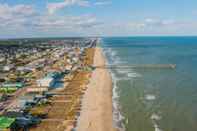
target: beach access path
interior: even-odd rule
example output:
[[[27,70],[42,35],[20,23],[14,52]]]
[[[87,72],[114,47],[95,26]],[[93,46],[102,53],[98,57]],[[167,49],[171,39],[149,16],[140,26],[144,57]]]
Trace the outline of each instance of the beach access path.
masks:
[[[78,121],[77,131],[116,131],[113,127],[112,110],[112,81],[111,76],[107,69],[98,69],[100,68],[93,70],[92,76],[88,85],[88,88],[83,98],[82,103],[82,107],[81,114]],[[95,48],[94,65],[95,66],[101,66],[105,65],[105,57],[103,56],[102,49],[97,47]]]

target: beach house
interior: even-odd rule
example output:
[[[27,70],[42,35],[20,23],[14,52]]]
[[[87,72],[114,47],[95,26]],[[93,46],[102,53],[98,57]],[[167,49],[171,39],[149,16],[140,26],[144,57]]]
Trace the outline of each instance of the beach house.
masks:
[[[44,77],[44,78],[37,80],[37,85],[40,87],[51,87],[54,83],[54,78],[48,77]]]
[[[11,118],[5,117],[1,116],[3,117],[0,117],[0,131],[9,131],[12,127],[15,121],[15,118]]]
[[[23,87],[25,85],[23,83],[19,82],[17,83],[5,83],[1,84],[0,88],[0,92],[10,92],[10,93],[14,92],[19,89]]]
[[[6,65],[3,67],[3,71],[7,72],[14,68],[14,65],[12,64],[8,64],[10,65]]]
[[[47,75],[45,77],[38,80],[37,81],[37,85],[40,87],[51,87],[55,84],[55,80],[60,74],[57,72],[51,72],[47,73]]]

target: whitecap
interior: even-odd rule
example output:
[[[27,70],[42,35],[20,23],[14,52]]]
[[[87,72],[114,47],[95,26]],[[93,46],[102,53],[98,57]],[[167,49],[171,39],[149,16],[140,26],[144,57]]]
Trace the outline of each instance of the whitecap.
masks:
[[[154,124],[155,131],[162,131],[157,124]]]
[[[111,51],[111,56],[113,57],[117,55],[117,52],[115,51]]]
[[[151,116],[152,121],[153,120],[157,120],[155,121],[161,120],[162,117],[155,113],[154,112]]]
[[[118,81],[124,79],[122,78],[118,78],[114,72],[110,71],[112,77],[113,83],[113,88],[112,90],[113,94],[112,98],[113,104],[113,121],[116,128],[120,131],[124,131],[125,129],[124,125],[122,121],[124,120],[124,118],[120,111],[120,106],[118,102],[119,94],[118,96],[117,87],[118,89],[117,83]]]
[[[116,71],[120,74],[125,74],[133,70],[123,69],[116,69]]]
[[[155,113],[154,112],[151,116],[151,120],[153,121],[153,125],[155,129],[155,131],[162,131],[162,129],[160,129],[160,128],[156,121],[158,121],[162,119],[162,117]]]
[[[151,94],[147,94],[146,96],[145,94],[145,99],[151,101],[155,100],[156,98],[156,96]]]
[[[137,77],[141,77],[141,75],[137,73],[128,73],[127,76],[133,78]]]
[[[119,95],[117,90],[119,87],[117,85],[118,81],[125,80],[129,78],[127,77],[120,77],[122,78],[115,76],[117,75],[113,70],[109,70],[109,71],[111,74],[111,75],[113,82],[112,96],[113,106],[113,118],[114,126],[120,131],[125,131],[124,123],[123,122],[124,118],[120,111],[119,99]],[[112,65],[124,63],[125,62],[121,61],[121,58],[117,56],[117,51],[116,51],[111,48],[108,48],[104,49],[104,57],[105,55],[107,65],[110,66],[110,64]]]

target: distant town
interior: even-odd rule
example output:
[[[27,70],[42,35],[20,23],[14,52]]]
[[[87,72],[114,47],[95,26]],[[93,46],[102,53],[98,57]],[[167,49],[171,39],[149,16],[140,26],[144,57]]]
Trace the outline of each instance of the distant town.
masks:
[[[5,40],[0,40],[0,114],[0,130],[12,130],[16,131],[21,130],[40,131],[44,130],[53,131],[55,129],[59,131],[71,130],[75,128],[81,106],[81,98],[87,87],[92,70],[94,70],[93,64],[94,52],[94,47],[96,47],[98,39],[94,38],[67,38],[57,39],[27,39]]]

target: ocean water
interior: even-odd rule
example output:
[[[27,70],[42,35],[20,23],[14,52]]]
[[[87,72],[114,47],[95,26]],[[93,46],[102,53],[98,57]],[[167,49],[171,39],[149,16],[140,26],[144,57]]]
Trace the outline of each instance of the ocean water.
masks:
[[[128,65],[135,64],[139,65],[150,64],[176,64],[176,69],[158,68],[122,68],[120,69],[116,68],[110,69],[112,75],[114,88],[113,89],[114,122],[115,125],[122,130],[129,131],[197,131],[197,37],[115,37],[111,38],[102,38],[101,43],[105,55],[109,64],[116,65]]]

